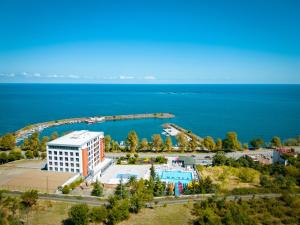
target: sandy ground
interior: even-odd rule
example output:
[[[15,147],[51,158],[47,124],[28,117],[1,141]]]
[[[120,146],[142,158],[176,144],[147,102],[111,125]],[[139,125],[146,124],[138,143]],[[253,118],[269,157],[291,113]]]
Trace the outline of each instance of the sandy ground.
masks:
[[[40,169],[44,167],[45,161],[39,160],[20,160],[14,162],[8,163],[0,166],[0,188],[3,189],[16,190],[23,191],[31,189],[36,189],[42,192],[54,193],[56,191],[57,187],[63,184],[69,179],[76,174],[71,173],[59,172],[59,173],[42,170]]]

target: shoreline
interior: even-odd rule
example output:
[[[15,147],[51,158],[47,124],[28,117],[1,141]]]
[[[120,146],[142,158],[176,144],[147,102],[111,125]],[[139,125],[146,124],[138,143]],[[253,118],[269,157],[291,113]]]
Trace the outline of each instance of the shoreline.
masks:
[[[73,118],[63,119],[57,120],[44,122],[32,124],[22,128],[14,132],[14,134],[16,138],[16,143],[17,143],[27,138],[31,135],[36,132],[40,132],[48,128],[58,126],[69,124],[84,123],[92,124],[97,123],[108,121],[126,120],[141,119],[149,119],[153,118],[162,119],[168,119],[173,118],[176,116],[174,114],[168,113],[147,113],[145,114],[132,114],[124,115],[102,116],[85,117]]]

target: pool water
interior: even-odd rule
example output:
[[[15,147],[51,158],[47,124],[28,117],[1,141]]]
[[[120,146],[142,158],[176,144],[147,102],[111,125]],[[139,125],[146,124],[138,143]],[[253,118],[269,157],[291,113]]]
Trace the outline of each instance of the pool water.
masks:
[[[178,170],[174,171],[170,170],[159,170],[158,169],[157,174],[162,181],[169,183],[175,183],[173,184],[180,182],[184,184],[188,184],[189,183],[193,180],[193,176],[192,172],[186,171],[182,171]]]

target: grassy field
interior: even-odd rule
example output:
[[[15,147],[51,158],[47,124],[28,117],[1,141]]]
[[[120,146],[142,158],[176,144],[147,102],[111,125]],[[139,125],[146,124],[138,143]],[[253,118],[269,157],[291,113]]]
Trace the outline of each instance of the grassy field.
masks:
[[[176,224],[180,225],[184,225],[189,224],[189,221],[193,218],[190,212],[193,207],[193,204],[179,204],[177,205],[169,205],[165,207],[157,207],[153,209],[142,209],[142,211],[138,214],[131,214],[130,218],[126,221],[124,221],[119,225],[176,225]]]
[[[256,187],[260,186],[259,182],[260,172],[251,168],[237,168],[226,166],[222,166],[208,167],[198,166],[197,168],[199,172],[202,177],[210,177],[214,183],[220,185],[220,189],[226,191],[231,190],[234,188],[245,188]]]
[[[28,220],[29,224],[34,225],[61,225],[63,220],[67,218],[68,216],[68,212],[69,208],[73,205],[70,203],[59,202],[51,201],[47,201],[39,200],[38,205],[34,207],[34,208],[29,214]]]
[[[188,224],[191,219],[193,218],[190,212],[193,207],[193,204],[180,204],[176,205],[170,205],[163,207],[156,207],[153,209],[142,209],[139,214],[131,214],[129,219],[119,224],[121,225],[169,225],[178,224],[183,225]],[[68,211],[72,204],[70,203],[40,200],[38,204],[29,214],[28,220],[28,224],[35,225],[61,225],[63,220],[68,217]],[[26,216],[22,217],[26,219]]]

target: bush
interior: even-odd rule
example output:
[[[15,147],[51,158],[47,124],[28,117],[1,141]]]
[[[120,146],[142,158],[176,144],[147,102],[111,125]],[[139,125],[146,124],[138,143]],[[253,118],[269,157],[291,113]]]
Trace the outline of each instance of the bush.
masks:
[[[98,197],[102,196],[103,192],[103,188],[101,183],[100,185],[100,182],[97,180],[93,185],[93,189],[91,193],[92,196],[98,196]]]
[[[63,190],[61,190],[63,194],[69,194],[70,192],[70,187],[67,185],[66,185],[61,189]]]
[[[69,216],[71,221],[72,221],[74,225],[87,225],[89,222],[89,209],[87,205],[85,204],[79,204],[72,206],[69,212]]]

